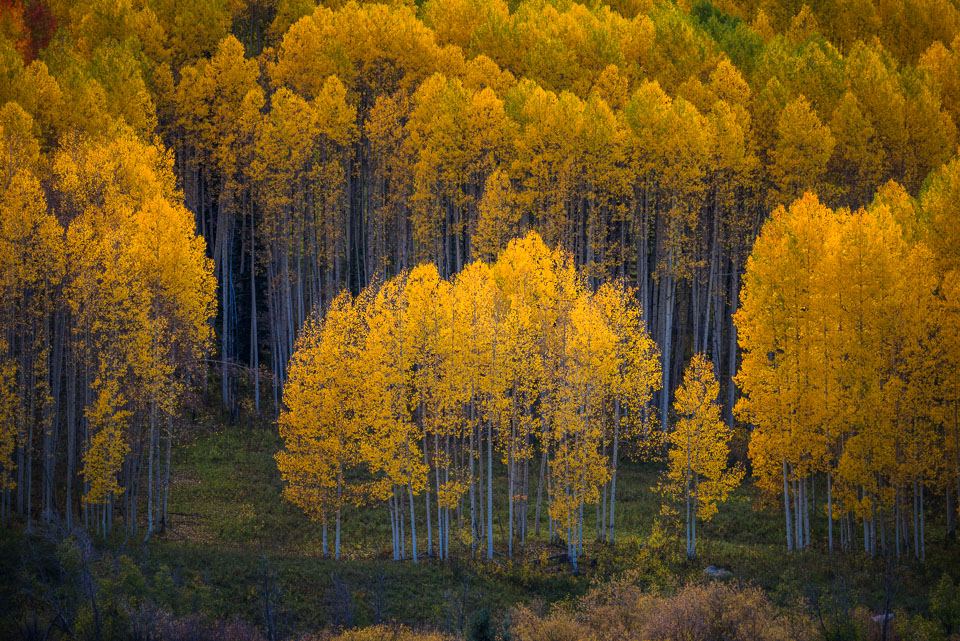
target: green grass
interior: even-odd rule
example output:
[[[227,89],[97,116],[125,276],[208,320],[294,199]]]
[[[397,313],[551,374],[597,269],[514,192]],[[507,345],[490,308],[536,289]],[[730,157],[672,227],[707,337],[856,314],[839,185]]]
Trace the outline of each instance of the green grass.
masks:
[[[276,573],[283,606],[294,628],[316,629],[338,619],[344,609],[343,591],[348,591],[354,622],[362,624],[384,620],[457,628],[473,611],[485,607],[498,612],[513,604],[537,598],[549,602],[584,593],[589,586],[589,576],[573,576],[563,566],[534,571],[531,551],[515,565],[498,555],[494,566],[469,559],[469,548],[459,543],[451,563],[427,560],[417,564],[392,562],[388,513],[385,507],[351,508],[344,513],[343,558],[340,562],[322,557],[322,526],[310,520],[299,509],[281,500],[282,485],[273,457],[281,444],[273,429],[234,429],[202,435],[177,451],[170,497],[170,529],[148,546],[152,564],[165,564],[182,577],[199,572],[203,581],[212,587],[204,608],[218,616],[258,619],[264,559]],[[417,506],[420,550],[426,548],[422,499]],[[546,526],[535,544],[541,549],[546,545]]]
[[[825,617],[839,617],[859,606],[875,612],[882,607],[885,584],[884,561],[857,554],[827,554],[824,518],[815,518],[813,537],[820,547],[804,553],[786,554],[781,512],[768,508],[758,509],[759,498],[752,484],[741,486],[710,522],[698,525],[698,559],[684,559],[679,523],[661,518],[661,497],[654,491],[661,469],[657,463],[624,463],[618,474],[617,546],[594,542],[596,511],[585,509],[585,554],[577,577],[566,564],[537,562],[542,553],[563,552],[546,541],[546,523],[512,561],[507,559],[498,524],[506,521],[504,474],[495,473],[496,541],[498,554],[493,564],[470,556],[469,545],[454,542],[453,561],[392,562],[388,513],[383,505],[346,510],[343,523],[344,560],[323,558],[321,527],[282,499],[282,483],[273,457],[282,444],[270,423],[217,429],[207,426],[186,435],[175,452],[170,499],[170,528],[146,545],[117,531],[105,547],[134,558],[146,578],[169,575],[179,595],[166,606],[178,614],[198,611],[217,618],[240,618],[258,625],[264,624],[264,597],[269,593],[286,633],[342,625],[367,625],[383,620],[459,631],[479,609],[488,608],[499,618],[514,604],[540,601],[548,604],[578,598],[594,583],[627,574],[646,587],[669,591],[689,581],[703,580],[706,565],[717,565],[734,572],[733,580],[758,585],[780,606],[810,608],[816,603]],[[928,523],[928,563],[903,565],[893,573],[893,605],[913,613],[927,613],[930,593],[945,571],[960,579],[960,547],[943,542],[944,525],[933,516]],[[4,568],[27,567],[27,538],[7,530],[0,539],[0,563]],[[0,582],[0,603],[14,604],[17,592],[17,572],[7,572]],[[423,497],[417,501],[420,550],[425,548]],[[815,495],[814,515],[822,512],[822,496]],[[531,471],[531,504],[536,498],[534,467]],[[0,605],[0,619],[15,612]]]
[[[686,561],[675,525],[666,525],[667,542],[652,549],[649,541],[659,517],[661,499],[653,490],[660,472],[656,464],[624,463],[618,477],[617,544],[614,548],[592,541],[596,521],[594,509],[586,509],[585,533],[590,539],[579,577],[560,566],[538,567],[533,561],[547,546],[545,525],[511,564],[499,554],[494,565],[470,559],[469,549],[460,544],[454,563],[390,561],[390,531],[385,506],[346,510],[343,523],[344,561],[322,559],[321,528],[298,509],[281,500],[282,485],[273,457],[281,445],[273,427],[259,428],[234,428],[203,434],[177,452],[171,502],[171,530],[149,547],[153,561],[167,564],[181,573],[200,572],[213,591],[207,609],[219,616],[241,616],[255,621],[259,615],[257,578],[265,556],[277,574],[284,611],[292,627],[316,629],[336,620],[348,601],[356,624],[373,623],[378,617],[376,601],[383,603],[379,616],[405,623],[455,627],[459,616],[484,606],[501,612],[513,604],[538,599],[549,603],[583,594],[593,579],[603,579],[640,566],[651,586],[667,587],[702,578],[702,569],[711,563],[731,570],[737,580],[761,585],[780,605],[791,606],[801,599],[845,607],[862,606],[876,611],[882,604],[885,584],[883,562],[856,554],[828,554],[822,549],[788,555],[784,549],[781,512],[755,508],[759,499],[751,485],[740,487],[710,522],[699,525],[698,560]],[[935,522],[929,528],[927,564],[901,567],[895,574],[894,605],[918,612],[926,610],[929,590],[944,570],[960,576],[958,548],[945,545]],[[422,497],[417,506],[420,548],[426,546]],[[814,529],[814,541],[826,539],[825,523],[818,519]],[[506,520],[505,505],[497,505],[499,519]],[[495,485],[495,498],[506,493]],[[506,552],[497,540],[498,553]]]

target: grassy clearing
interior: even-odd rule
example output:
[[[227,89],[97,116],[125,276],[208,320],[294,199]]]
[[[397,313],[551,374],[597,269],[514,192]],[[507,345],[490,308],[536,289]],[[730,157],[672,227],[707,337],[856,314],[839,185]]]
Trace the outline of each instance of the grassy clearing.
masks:
[[[391,559],[389,522],[386,507],[351,509],[344,516],[343,561],[322,558],[322,529],[299,510],[281,500],[282,485],[273,458],[281,443],[273,431],[236,429],[202,435],[177,451],[170,498],[170,529],[147,548],[153,564],[165,564],[182,577],[198,572],[212,590],[203,606],[216,616],[258,618],[266,575],[274,571],[282,605],[292,627],[314,629],[332,623],[352,622],[361,625],[387,620],[459,629],[478,608],[499,611],[524,600],[539,599],[550,602],[583,594],[589,586],[589,575],[572,576],[565,567],[533,568],[533,560],[547,545],[545,528],[516,565],[499,561],[491,566],[469,560],[469,547],[459,542],[453,562],[394,563]],[[421,529],[420,548],[425,547],[426,535]]]
[[[780,514],[770,509],[754,509],[759,501],[751,485],[740,488],[712,521],[701,526],[697,561],[685,560],[674,523],[659,524],[660,498],[652,489],[660,471],[656,465],[629,463],[621,468],[618,484],[618,543],[615,547],[589,542],[581,576],[573,577],[566,566],[540,566],[535,559],[549,547],[544,526],[512,564],[499,557],[494,565],[470,560],[469,547],[461,542],[454,552],[460,559],[446,565],[431,560],[420,564],[390,562],[390,532],[385,507],[353,509],[344,514],[344,562],[323,559],[320,526],[281,499],[281,482],[272,457],[281,445],[273,429],[267,428],[236,428],[202,434],[177,452],[171,503],[171,530],[147,549],[152,563],[168,565],[183,576],[198,571],[211,592],[204,608],[216,615],[256,620],[262,616],[262,597],[269,573],[275,573],[281,609],[291,629],[316,629],[333,623],[363,625],[386,620],[458,630],[474,611],[484,607],[501,612],[516,603],[538,600],[550,603],[583,595],[592,581],[607,579],[632,569],[648,587],[671,589],[702,577],[702,569],[711,563],[731,570],[736,580],[761,586],[779,606],[791,606],[802,600],[818,604],[825,615],[858,606],[876,611],[882,607],[886,582],[883,562],[858,555],[828,555],[824,549],[788,556],[783,547]],[[929,591],[944,571],[960,576],[960,556],[956,547],[944,544],[940,527],[933,518],[929,528],[928,562],[895,570],[892,575],[893,605],[917,612],[926,611]],[[595,532],[595,512],[587,510],[586,534]],[[815,540],[825,540],[825,522],[816,522]],[[420,529],[420,545],[427,539]]]
[[[579,576],[572,575],[568,564],[541,561],[543,556],[564,551],[548,543],[545,525],[510,562],[501,544],[495,564],[471,558],[468,541],[454,542],[454,561],[392,562],[389,523],[386,507],[351,509],[344,515],[344,561],[323,558],[321,526],[281,499],[282,484],[273,458],[281,444],[272,425],[223,428],[199,427],[176,449],[170,498],[170,528],[146,545],[118,530],[103,548],[111,554],[131,557],[163,607],[179,617],[196,611],[217,619],[240,619],[266,629],[268,616],[282,634],[393,622],[460,633],[475,614],[487,608],[500,621],[514,604],[572,603],[597,586],[624,575],[645,590],[673,593],[689,583],[704,581],[703,568],[713,564],[732,571],[732,583],[759,586],[775,606],[793,612],[798,605],[808,614],[839,622],[857,609],[873,613],[882,609],[887,586],[891,588],[891,606],[912,613],[929,614],[930,594],[945,572],[960,579],[960,546],[943,542],[944,524],[933,515],[928,522],[928,563],[906,564],[887,575],[883,561],[858,554],[829,554],[822,547],[802,554],[785,554],[781,513],[770,508],[758,509],[759,498],[750,484],[739,488],[711,522],[699,526],[698,560],[684,559],[679,523],[660,517],[661,499],[653,490],[660,472],[656,464],[627,463],[621,467],[618,481],[617,546],[588,541]],[[23,614],[24,572],[37,565],[38,554],[52,560],[55,551],[15,531],[5,529],[0,537],[0,567],[12,569],[0,575],[0,623]],[[417,502],[421,551],[425,547],[423,498]],[[592,538],[596,522],[595,510],[585,510],[585,534]],[[825,541],[825,521],[815,518],[814,541]],[[506,520],[506,505],[496,503],[496,524]],[[505,495],[505,487],[495,487],[495,498]],[[824,497],[815,495],[817,515]]]

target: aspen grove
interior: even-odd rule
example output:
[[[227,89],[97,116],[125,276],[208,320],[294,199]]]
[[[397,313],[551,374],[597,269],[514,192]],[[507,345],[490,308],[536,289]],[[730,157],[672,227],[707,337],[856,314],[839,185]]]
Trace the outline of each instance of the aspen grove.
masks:
[[[758,483],[770,496],[782,496],[787,549],[807,549],[811,544],[810,486],[819,479],[826,490],[827,548],[900,555],[910,551],[918,559],[925,558],[924,497],[928,491],[953,493],[957,481],[958,439],[956,379],[959,352],[955,327],[958,302],[955,270],[949,256],[938,255],[936,221],[929,227],[922,226],[922,211],[896,183],[884,186],[869,209],[832,211],[811,194],[775,211],[765,224],[748,261],[737,322],[744,360],[737,379],[745,391],[735,409],[751,425],[750,457]],[[934,177],[939,186],[956,176],[956,161]],[[953,521],[955,505],[948,499],[948,523]]]
[[[341,293],[324,316],[311,319],[297,341],[279,423],[286,448],[276,456],[286,484],[285,495],[322,523],[326,554],[328,523],[335,522],[334,555],[341,557],[341,511],[348,502],[385,502],[390,514],[393,558],[449,557],[452,540],[469,541],[471,549],[493,560],[495,535],[510,556],[525,543],[529,529],[563,539],[575,569],[583,550],[585,506],[597,506],[597,539],[614,541],[618,452],[631,442],[651,451],[660,434],[649,406],[660,383],[659,354],[645,327],[633,293],[619,284],[605,284],[592,292],[568,253],[549,250],[536,233],[510,242],[493,263],[473,262],[448,282],[431,263],[364,290],[355,298]],[[492,515],[506,501],[507,529],[496,535]],[[494,461],[505,476],[506,496],[493,491]],[[417,532],[416,503],[425,506],[425,531]],[[536,475],[536,500],[532,502],[530,474]]]
[[[923,562],[932,521],[955,540],[960,486],[960,12],[957,0],[758,1],[742,0],[390,0],[5,0],[0,3],[0,523],[10,528],[59,523],[149,540],[168,525],[168,500],[184,426],[269,425],[277,492],[316,521],[325,555],[344,556],[344,522],[362,505],[389,521],[392,559],[517,556],[533,535],[562,543],[575,570],[591,540],[615,544],[623,464],[630,457],[655,462],[668,512],[684,504],[688,556],[696,556],[698,529],[745,478],[775,520],[787,551],[825,548]]]

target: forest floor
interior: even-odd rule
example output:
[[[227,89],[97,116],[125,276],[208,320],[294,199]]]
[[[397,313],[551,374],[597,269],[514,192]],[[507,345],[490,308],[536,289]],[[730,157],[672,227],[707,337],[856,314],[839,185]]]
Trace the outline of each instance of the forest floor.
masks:
[[[895,568],[861,554],[827,553],[825,518],[814,518],[814,550],[788,555],[783,542],[782,513],[772,507],[761,507],[757,491],[749,482],[737,490],[710,522],[699,525],[697,560],[685,560],[679,524],[661,516],[661,498],[655,491],[660,469],[656,464],[626,463],[620,469],[617,490],[617,545],[595,542],[596,515],[592,509],[585,512],[585,553],[577,576],[568,563],[542,561],[565,550],[548,543],[545,526],[509,561],[497,529],[498,553],[493,564],[470,558],[469,540],[453,542],[452,561],[392,562],[388,513],[382,506],[346,510],[343,521],[343,561],[323,558],[321,526],[282,498],[282,483],[273,457],[281,446],[275,427],[267,424],[215,428],[197,427],[175,451],[169,507],[169,528],[146,544],[115,530],[106,547],[133,558],[145,577],[169,576],[179,588],[180,611],[199,611],[216,618],[239,619],[261,626],[270,615],[281,632],[368,625],[384,621],[462,632],[474,614],[486,608],[500,621],[514,604],[571,602],[595,584],[628,574],[648,589],[669,592],[687,583],[705,580],[703,569],[712,564],[731,571],[734,583],[759,585],[775,603],[787,609],[801,607],[815,617],[839,619],[858,607],[871,612],[882,611],[888,588],[891,608],[926,614],[930,594],[944,573],[960,577],[960,544],[945,542],[943,520],[928,520],[927,563],[907,562]],[[24,565],[27,537],[9,535],[0,536],[0,567]],[[18,590],[16,572],[0,577],[0,601],[13,604]],[[497,506],[497,523],[506,522],[506,504]],[[817,487],[814,514],[821,514],[823,498]],[[419,531],[420,550],[426,549],[425,532]]]
[[[944,543],[944,525],[931,518],[928,524],[927,562],[886,568],[883,561],[860,554],[827,553],[825,518],[815,519],[814,550],[786,554],[780,510],[761,506],[757,490],[749,483],[737,490],[710,522],[699,525],[697,560],[685,560],[679,524],[661,516],[661,498],[655,491],[660,469],[656,464],[626,463],[620,469],[617,491],[617,544],[613,546],[595,541],[596,519],[594,510],[586,510],[585,533],[590,535],[577,577],[568,564],[542,563],[542,558],[565,551],[548,543],[545,523],[510,562],[497,535],[498,551],[494,564],[471,560],[469,540],[453,543],[453,561],[392,562],[388,513],[385,507],[347,510],[343,518],[343,561],[322,558],[322,528],[294,506],[282,500],[282,483],[273,458],[281,444],[274,428],[245,428],[202,433],[177,451],[170,500],[170,529],[148,549],[154,563],[166,564],[177,573],[200,573],[199,579],[210,586],[208,609],[220,616],[237,616],[254,621],[263,616],[264,594],[276,594],[278,609],[292,629],[318,629],[330,624],[365,625],[384,620],[461,630],[473,613],[484,607],[501,616],[515,603],[536,601],[555,603],[583,595],[593,582],[607,580],[627,572],[652,589],[670,590],[690,581],[703,580],[706,566],[715,565],[731,571],[734,581],[759,585],[776,603],[790,608],[803,600],[820,617],[842,616],[856,606],[881,612],[888,587],[891,607],[919,613],[927,610],[929,593],[944,573],[960,576],[960,545]],[[823,497],[815,494],[814,515],[823,512]],[[495,523],[506,521],[506,504],[495,507],[503,511]],[[427,539],[421,528],[419,539],[421,551]]]

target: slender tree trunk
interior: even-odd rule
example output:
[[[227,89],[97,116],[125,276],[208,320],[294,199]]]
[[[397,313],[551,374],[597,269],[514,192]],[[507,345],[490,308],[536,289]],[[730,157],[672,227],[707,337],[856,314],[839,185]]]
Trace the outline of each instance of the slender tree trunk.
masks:
[[[920,556],[922,562],[925,562],[925,528],[924,499],[924,487],[923,483],[919,483],[919,488],[920,528],[920,536],[919,540]]]
[[[426,525],[427,537],[427,548],[426,553],[428,558],[434,555],[433,548],[430,487],[429,476],[430,465],[428,455],[428,438],[425,428],[422,443],[424,465],[428,475],[425,485]],[[440,490],[439,465],[435,470],[438,504],[438,522],[440,518],[439,510],[440,510],[439,504]],[[422,405],[418,409],[422,428]],[[435,457],[437,453],[435,449]]]
[[[28,418],[28,433],[26,445],[26,509],[27,527],[26,529],[29,534],[32,530],[32,488],[33,472],[32,468],[33,450],[33,435],[34,421]],[[31,388],[31,403],[29,407],[33,408],[33,393]]]
[[[408,491],[410,503],[411,540],[412,548],[412,555],[413,561],[416,565],[418,562],[418,551],[416,531],[415,506],[414,497],[412,491],[412,485],[408,485]]]
[[[791,552],[794,548],[792,535],[791,512],[789,486],[786,459],[782,458],[782,468],[784,499],[787,542],[787,550]]]
[[[487,480],[487,539],[488,545],[487,556],[488,560],[493,561],[493,530],[492,526],[493,518],[492,468],[493,448],[492,422],[488,420],[487,424],[488,430]]]
[[[727,405],[728,423],[732,430],[734,426],[734,417],[733,410],[736,399],[736,385],[734,381],[737,370],[737,329],[733,317],[738,308],[739,285],[738,262],[738,252],[734,249],[732,263],[730,288],[731,292],[731,312],[728,363],[728,401]]]
[[[390,497],[388,499],[388,508],[390,519],[393,554],[394,561],[399,561],[398,552],[398,538],[396,518],[395,499],[395,492],[392,492]]]
[[[397,519],[399,526],[399,549],[400,559],[403,560],[405,556],[405,520],[403,514],[404,502],[402,487],[398,487],[396,491],[397,495]]]
[[[508,454],[508,557],[512,558],[513,554],[514,520],[514,508],[515,478],[516,474],[515,465],[514,446],[516,439],[515,419],[511,416],[511,439]]]
[[[337,487],[337,497],[336,520],[335,545],[335,558],[340,561],[341,557],[341,529],[343,494],[342,472],[338,470]]]
[[[539,537],[540,529],[540,522],[542,498],[545,479],[548,454],[545,430],[541,455],[541,461],[537,492],[537,499],[535,511],[535,535]]]
[[[230,370],[228,365],[230,356],[229,339],[229,308],[228,304],[229,282],[228,272],[231,264],[231,258],[227,241],[228,227],[225,211],[226,195],[226,189],[222,189],[218,201],[219,214],[218,215],[217,244],[220,250],[219,266],[221,294],[221,356],[222,382],[221,380],[223,407],[229,413],[231,409],[230,386]]]
[[[713,212],[713,227],[707,287],[705,298],[703,325],[704,329],[699,351],[706,352],[709,344],[712,294],[713,291],[719,251],[719,235],[718,231],[719,223],[719,215],[717,211],[716,203],[714,203]],[[714,354],[714,360],[719,361],[719,354]]]
[[[917,560],[920,560],[920,542],[919,509],[919,500],[917,479],[913,478],[913,509],[914,531],[914,555]]]
[[[172,439],[174,426],[173,421],[173,415],[172,411],[168,413],[168,420],[166,444],[165,463],[163,489],[163,501],[161,527],[161,533],[165,532],[168,522],[168,504],[171,462],[172,446]]]
[[[805,543],[803,529],[803,506],[804,502],[802,482],[796,475],[796,471],[794,469],[794,478],[793,485],[795,496],[795,541],[797,549],[801,551],[805,550]]]
[[[579,502],[578,527],[578,556],[583,556],[583,541],[584,519],[584,502],[582,497]]]
[[[686,434],[687,447],[686,448],[686,458],[684,486],[686,509],[686,555],[688,559],[692,558],[692,543],[691,498],[690,494],[691,472],[691,439],[689,423],[687,423]]]
[[[476,432],[479,428],[479,424],[475,419],[476,415],[475,410],[475,401],[471,398],[470,411],[469,454],[469,476],[471,535],[471,559],[476,554],[477,534],[476,493],[475,458],[475,454],[476,450],[474,441]]]
[[[694,472],[694,486],[696,488],[696,495],[692,501],[691,532],[690,558],[694,559],[697,557],[696,548],[696,534],[697,512],[697,508],[699,492],[699,477],[697,472]]]
[[[668,269],[665,279],[666,292],[665,301],[665,322],[663,338],[662,371],[661,410],[661,423],[665,432],[669,426],[669,420],[668,416],[670,392],[670,370],[672,365],[671,354],[671,343],[673,327],[674,302],[676,287],[673,276],[672,267]]]
[[[250,280],[251,296],[250,319],[250,360],[254,381],[254,403],[255,411],[259,416],[260,410],[260,387],[257,312],[256,287],[256,276],[255,259],[256,255],[255,242],[255,223],[253,214],[254,210],[252,202],[250,208],[251,219],[250,242]]]
[[[478,542],[479,547],[483,547],[483,540],[486,534],[486,501],[485,497],[486,481],[483,446],[483,429],[481,424],[481,420],[478,414],[477,423],[477,442],[476,440],[478,462],[477,467],[477,492],[478,496],[477,504],[478,524],[477,522]]]
[[[610,545],[615,545],[615,514],[616,486],[618,466],[618,458],[619,430],[621,418],[621,410],[620,399],[615,399],[615,411],[614,434],[612,456],[612,467],[610,485],[609,531],[608,541]]]
[[[899,562],[901,556],[901,508],[900,489],[898,485],[895,489],[894,514],[895,526],[895,547],[896,557]]]
[[[76,385],[77,381],[77,367],[75,350],[71,341],[68,352],[69,371],[67,377],[67,458],[65,506],[66,527],[68,531],[72,530],[73,524],[73,483],[76,472],[76,459],[77,415],[76,411],[77,399]]]
[[[322,555],[324,559],[329,558],[328,549],[327,524],[327,520],[326,513],[325,510],[322,517]]]
[[[831,555],[834,547],[833,542],[833,524],[832,501],[832,477],[829,470],[827,473],[827,490],[828,522],[828,550]]]
[[[154,397],[151,402],[150,425],[149,433],[148,472],[148,492],[147,501],[148,523],[148,529],[143,542],[149,541],[154,529],[153,499],[154,491],[153,477],[154,457],[154,436],[156,429],[156,400],[154,391]]]

